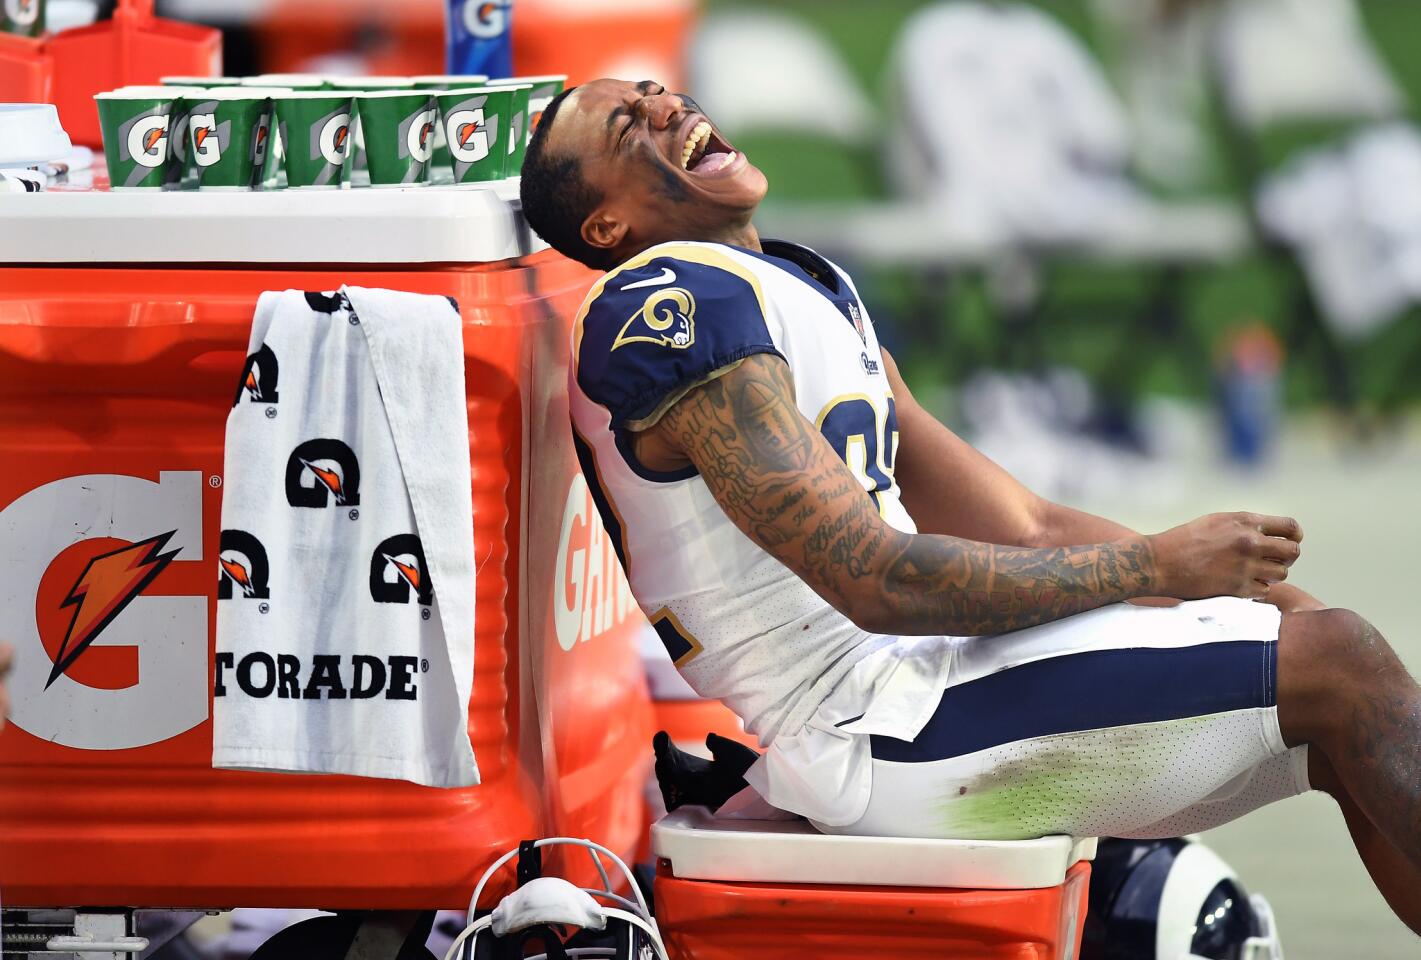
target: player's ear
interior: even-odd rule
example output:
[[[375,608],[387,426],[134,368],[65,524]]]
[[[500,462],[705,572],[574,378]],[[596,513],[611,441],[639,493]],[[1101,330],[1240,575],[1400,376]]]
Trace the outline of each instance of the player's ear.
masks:
[[[625,237],[628,229],[626,222],[617,217],[613,211],[605,207],[599,207],[583,221],[580,232],[583,240],[591,246],[599,249],[610,250],[619,246]]]

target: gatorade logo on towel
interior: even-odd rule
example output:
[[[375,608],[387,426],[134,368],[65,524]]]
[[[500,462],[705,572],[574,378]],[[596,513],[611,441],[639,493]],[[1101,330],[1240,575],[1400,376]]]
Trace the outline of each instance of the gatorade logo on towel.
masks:
[[[220,531],[218,600],[230,600],[235,595],[245,598],[265,600],[270,598],[269,579],[270,575],[269,562],[265,548],[255,536],[246,531],[234,529]]]
[[[292,452],[288,460],[285,476],[285,489],[288,502],[293,507],[326,508],[332,501],[339,506],[359,506],[360,471],[356,456],[346,444],[337,439],[312,439],[302,443]]]
[[[241,401],[244,395],[252,402],[270,404],[277,404],[279,396],[277,388],[279,369],[277,357],[270,347],[263,343],[257,352],[247,357],[233,404],[234,408]]]
[[[415,534],[399,534],[382,541],[372,553],[369,580],[371,597],[375,602],[409,604],[412,592],[421,606],[429,606],[433,601],[432,585],[420,539]]]

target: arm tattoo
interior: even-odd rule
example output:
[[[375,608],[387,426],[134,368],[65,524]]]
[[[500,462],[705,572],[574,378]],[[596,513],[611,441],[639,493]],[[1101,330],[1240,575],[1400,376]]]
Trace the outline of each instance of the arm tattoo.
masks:
[[[1152,548],[1145,537],[1092,545],[1033,549],[991,545],[948,536],[903,534],[886,523],[859,482],[797,408],[788,367],[776,356],[755,354],[733,370],[691,391],[668,411],[659,426],[693,462],[726,513],[739,528],[857,622],[884,633],[977,635],[1010,631],[1149,593],[1157,578]]]

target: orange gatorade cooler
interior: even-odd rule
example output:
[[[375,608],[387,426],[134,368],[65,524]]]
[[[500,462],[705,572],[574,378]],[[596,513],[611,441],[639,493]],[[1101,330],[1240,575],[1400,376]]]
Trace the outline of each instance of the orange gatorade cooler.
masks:
[[[685,960],[738,960],[745,957],[812,957],[833,960],[879,956],[1012,960],[1076,960],[1080,947],[1095,840],[1055,836],[1023,841],[963,841],[821,835],[805,821],[760,821],[713,818],[703,807],[682,807],[654,825],[652,841],[657,860],[655,899],[659,928],[671,956]]]
[[[585,269],[534,247],[516,209],[516,184],[378,191],[134,194],[99,188],[0,197],[0,636],[16,647],[11,721],[0,736],[0,888],[6,908],[73,907],[229,908],[239,906],[396,910],[464,907],[480,875],[498,854],[528,837],[585,836],[630,856],[644,828],[643,786],[650,766],[651,710],[634,637],[642,622],[577,469],[569,438],[565,382],[569,320],[592,278]],[[218,771],[211,768],[212,659],[225,421],[243,364],[257,295],[270,289],[332,290],[345,283],[451,296],[462,308],[476,543],[476,665],[468,725],[483,783],[464,789],[431,789],[399,781]],[[136,545],[162,537],[173,560],[150,577]],[[592,867],[574,857],[566,875],[590,883]]]

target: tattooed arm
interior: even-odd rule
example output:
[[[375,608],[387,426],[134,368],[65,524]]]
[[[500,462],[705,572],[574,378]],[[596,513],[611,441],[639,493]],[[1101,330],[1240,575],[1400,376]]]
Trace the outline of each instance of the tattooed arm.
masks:
[[[1254,597],[1266,591],[1265,579],[1282,580],[1287,565],[1263,558],[1262,527],[1284,530],[1288,521],[1245,514],[1215,515],[1154,537],[1132,536],[1105,543],[1035,549],[1001,546],[944,535],[903,533],[886,524],[859,482],[797,408],[788,367],[777,356],[753,355],[734,369],[688,392],[649,430],[647,439],[666,450],[679,451],[698,471],[725,512],[740,529],[864,629],[879,633],[976,635],[1010,631],[1134,597],[1164,594],[1185,598],[1225,593]]]

